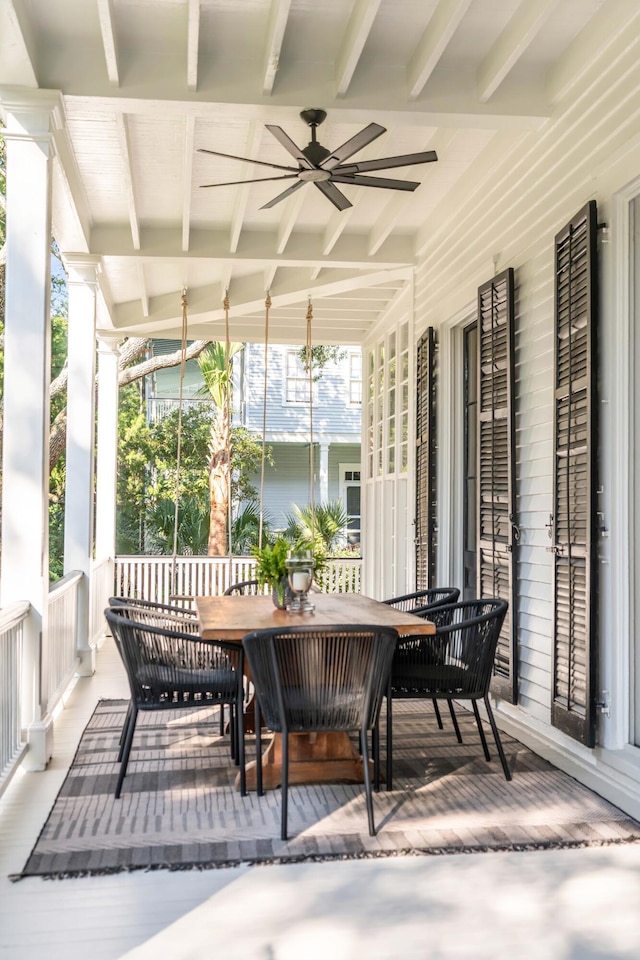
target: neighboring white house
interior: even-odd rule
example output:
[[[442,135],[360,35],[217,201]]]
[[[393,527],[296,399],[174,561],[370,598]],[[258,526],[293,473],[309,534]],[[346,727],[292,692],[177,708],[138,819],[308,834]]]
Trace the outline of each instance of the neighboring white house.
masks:
[[[310,472],[312,464],[314,479],[313,495],[315,504],[341,500],[349,517],[347,539],[354,546],[360,543],[361,510],[360,503],[362,379],[362,352],[357,346],[341,349],[337,360],[329,360],[314,382],[312,411],[309,406],[309,378],[300,357],[300,346],[275,344],[268,347],[266,422],[265,437],[274,462],[265,464],[264,501],[265,516],[273,529],[285,528],[293,503],[303,507],[311,501]],[[264,345],[248,343],[234,359],[233,423],[244,427],[258,439],[262,440],[265,380]],[[179,395],[179,368],[169,368],[157,371],[148,381],[147,404],[150,418],[154,419],[176,406]],[[196,360],[186,364],[183,386],[183,405],[188,406],[210,402],[198,396],[202,381]],[[171,340],[152,340],[151,349],[154,355],[171,353],[180,348],[179,342]],[[259,491],[260,473],[249,479]],[[311,429],[313,433],[313,459],[309,449]]]

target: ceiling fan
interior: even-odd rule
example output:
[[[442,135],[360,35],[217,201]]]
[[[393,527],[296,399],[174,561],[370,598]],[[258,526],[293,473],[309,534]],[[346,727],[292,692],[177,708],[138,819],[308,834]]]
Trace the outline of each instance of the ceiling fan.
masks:
[[[330,151],[316,140],[316,129],[326,118],[326,111],[318,108],[309,108],[301,111],[300,116],[311,129],[311,140],[305,148],[299,148],[280,126],[266,124],[267,129],[297,161],[298,167],[286,166],[248,158],[244,158],[199,147],[200,152],[256,164],[287,172],[278,176],[223,183],[206,184],[202,187],[228,186],[249,183],[286,180],[295,180],[293,184],[259,209],[265,209],[273,207],[296,191],[306,183],[311,182],[341,211],[353,205],[335,184],[348,184],[408,191],[413,191],[421,184],[417,181],[401,180],[384,177],[362,176],[363,173],[436,161],[438,156],[434,150],[417,153],[350,163],[344,162],[385,132],[386,128],[376,123],[371,123],[335,150]]]

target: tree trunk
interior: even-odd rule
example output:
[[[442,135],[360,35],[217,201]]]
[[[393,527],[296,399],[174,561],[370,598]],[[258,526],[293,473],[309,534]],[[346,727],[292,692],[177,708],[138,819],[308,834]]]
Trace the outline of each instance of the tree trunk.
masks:
[[[209,474],[210,516],[208,556],[224,556],[227,552],[227,535],[229,496],[230,456],[230,426],[229,419],[224,409],[218,409],[211,428]]]

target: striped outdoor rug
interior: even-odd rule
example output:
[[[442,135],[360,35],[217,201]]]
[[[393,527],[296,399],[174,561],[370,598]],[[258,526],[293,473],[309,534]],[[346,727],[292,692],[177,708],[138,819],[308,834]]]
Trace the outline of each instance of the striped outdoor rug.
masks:
[[[246,862],[458,852],[582,845],[640,840],[640,824],[509,737],[503,738],[514,781],[506,783],[497,757],[485,762],[472,715],[458,710],[464,743],[457,744],[448,716],[443,731],[437,729],[431,703],[399,701],[394,706],[394,790],[373,796],[378,836],[369,837],[363,791],[360,785],[293,786],[290,790],[288,843],[279,840],[280,789],[259,798],[253,792],[243,799],[233,786],[236,768],[230,765],[227,739],[219,737],[217,709],[140,715],[122,798],[114,800],[118,740],[126,709],[125,701],[100,701],[83,735],[74,762],[21,876],[43,875],[60,877],[145,868],[201,868]],[[254,738],[247,737],[248,758],[252,760]]]

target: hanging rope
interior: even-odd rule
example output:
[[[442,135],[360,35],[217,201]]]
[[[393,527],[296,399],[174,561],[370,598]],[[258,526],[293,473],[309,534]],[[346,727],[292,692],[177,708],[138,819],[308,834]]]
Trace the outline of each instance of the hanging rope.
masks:
[[[310,503],[312,540],[315,541],[315,510],[314,479],[314,448],[313,425],[313,375],[312,352],[312,329],[313,311],[311,299],[309,295],[306,317],[306,362],[309,380],[309,415],[310,437]]]
[[[259,530],[258,543],[259,549],[262,549],[263,541],[264,490],[265,474],[266,446],[267,391],[268,383],[268,355],[269,333],[269,314],[272,303],[269,290],[267,290],[265,301],[265,323],[264,346],[264,376],[263,399],[262,440],[260,492]]]
[[[225,380],[224,413],[229,439],[230,437],[231,413],[231,388],[230,365],[230,333],[229,314],[230,304],[228,290],[226,288],[223,303],[225,314]],[[232,532],[232,494],[231,483],[232,479],[231,460],[231,450],[229,444],[228,454],[229,458],[227,476],[227,495],[228,545],[229,583],[232,584],[232,559],[233,555]]]
[[[173,594],[177,593],[175,580],[176,576],[178,541],[179,515],[180,483],[181,454],[182,442],[182,424],[183,388],[186,365],[187,332],[188,322],[187,311],[188,301],[186,288],[183,288],[181,301],[182,307],[181,353],[179,388],[178,424],[177,435],[177,454],[176,458],[174,523],[172,574],[171,581]]]

